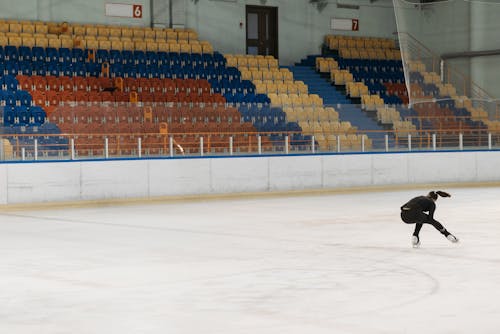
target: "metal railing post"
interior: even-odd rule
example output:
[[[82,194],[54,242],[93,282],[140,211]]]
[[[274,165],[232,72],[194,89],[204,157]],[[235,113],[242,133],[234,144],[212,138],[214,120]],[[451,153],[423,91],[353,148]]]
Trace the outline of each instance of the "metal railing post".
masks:
[[[141,158],[142,156],[142,139],[140,136],[138,139],[138,157]]]
[[[36,139],[34,139],[34,159],[35,161],[38,160],[38,140]]]
[[[74,138],[71,138],[70,144],[71,150],[71,160],[75,160],[75,145]]]
[[[104,145],[105,147],[105,159],[108,159],[109,157],[109,142],[108,137],[105,137]]]
[[[463,135],[461,132],[459,135],[459,150],[463,150]]]
[[[258,150],[258,154],[260,155],[262,154],[261,139],[260,133],[257,137]]]
[[[285,137],[285,154],[289,154],[289,138],[287,134]]]
[[[436,142],[436,135],[434,132],[432,135],[432,145],[433,151],[436,151],[437,147]]]
[[[174,153],[173,146],[173,137],[171,136],[169,136],[169,147],[170,157],[173,157]]]
[[[229,154],[232,155],[233,155],[233,136],[230,136],[229,139]]]
[[[203,137],[200,137],[200,156],[204,156],[204,141]]]

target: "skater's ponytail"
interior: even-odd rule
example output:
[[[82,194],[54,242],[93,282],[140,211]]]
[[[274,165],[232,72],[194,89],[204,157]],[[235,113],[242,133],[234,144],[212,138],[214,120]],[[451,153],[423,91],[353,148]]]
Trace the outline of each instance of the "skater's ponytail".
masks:
[[[429,191],[428,197],[434,200],[437,200],[439,194],[440,197],[450,197],[452,196],[448,193],[443,191],[431,191],[430,193]]]

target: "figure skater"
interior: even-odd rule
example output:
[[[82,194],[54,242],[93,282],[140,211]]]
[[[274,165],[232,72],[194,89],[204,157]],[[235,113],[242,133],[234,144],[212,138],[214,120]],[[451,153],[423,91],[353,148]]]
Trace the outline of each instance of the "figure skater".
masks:
[[[418,247],[420,244],[419,233],[424,223],[430,224],[433,226],[450,241],[454,243],[459,241],[456,237],[446,230],[441,223],[435,220],[433,216],[436,208],[435,202],[439,196],[444,197],[451,197],[451,195],[443,191],[430,191],[427,196],[419,196],[412,199],[401,207],[401,217],[404,222],[408,224],[416,224],[412,237],[412,243],[413,247]]]

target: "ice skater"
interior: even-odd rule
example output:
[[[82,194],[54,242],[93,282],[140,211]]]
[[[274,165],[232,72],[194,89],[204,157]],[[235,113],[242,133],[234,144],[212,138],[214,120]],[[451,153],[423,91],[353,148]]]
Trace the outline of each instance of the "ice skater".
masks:
[[[435,202],[439,196],[444,197],[451,197],[451,195],[443,191],[430,191],[427,196],[419,196],[412,199],[401,207],[401,217],[404,222],[408,224],[416,224],[412,237],[412,243],[413,247],[419,247],[420,243],[419,234],[423,224],[430,224],[433,226],[450,241],[454,243],[459,241],[455,236],[446,230],[441,223],[435,220],[433,216],[436,208]]]

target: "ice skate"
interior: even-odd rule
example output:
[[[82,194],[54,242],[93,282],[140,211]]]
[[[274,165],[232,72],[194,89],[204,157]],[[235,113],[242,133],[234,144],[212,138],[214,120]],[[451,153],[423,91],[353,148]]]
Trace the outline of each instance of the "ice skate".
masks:
[[[420,242],[419,237],[414,235],[415,236],[412,236],[411,240],[413,248],[418,248],[420,246]]]
[[[454,236],[455,235],[450,234],[446,236],[447,239],[453,243],[455,243],[459,242],[459,239]]]

